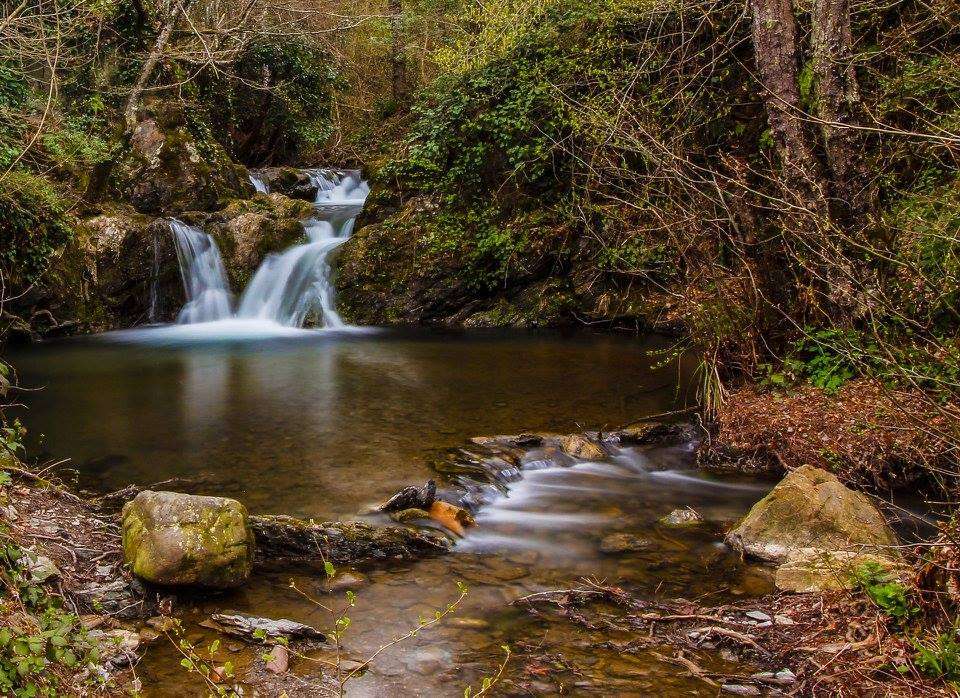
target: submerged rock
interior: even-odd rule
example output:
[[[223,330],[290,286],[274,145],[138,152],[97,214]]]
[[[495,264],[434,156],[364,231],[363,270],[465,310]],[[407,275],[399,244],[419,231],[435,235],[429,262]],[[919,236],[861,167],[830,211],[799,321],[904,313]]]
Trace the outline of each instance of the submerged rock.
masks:
[[[648,550],[654,546],[654,543],[650,540],[634,534],[626,533],[614,533],[603,538],[600,545],[600,551],[609,554],[614,554],[632,552],[638,552]]]
[[[250,521],[257,540],[256,564],[270,568],[298,566],[321,570],[325,560],[337,565],[350,565],[388,559],[410,560],[450,551],[451,541],[439,531],[413,529],[402,526],[374,526],[361,522],[313,522],[286,516],[251,516]]]
[[[843,551],[890,555],[897,544],[896,537],[880,513],[867,497],[846,487],[832,473],[810,466],[804,466],[790,473],[765,497],[752,507],[749,513],[726,537],[727,544],[739,551],[765,561],[782,563],[799,555],[807,556],[809,550],[832,552]]]
[[[814,549],[805,549],[796,553],[786,562],[776,569],[774,579],[777,589],[788,592],[805,593],[832,590],[850,589],[855,585],[855,572],[865,564],[875,565],[896,577],[904,566],[889,557],[870,554],[861,554],[845,551],[835,551],[831,552]]]
[[[245,508],[239,501],[218,497],[208,497],[168,492],[143,491],[123,507],[122,517],[123,550],[125,560],[138,578],[160,585],[192,585],[224,589],[240,586],[250,575],[253,559],[254,539]]]
[[[609,435],[622,445],[671,446],[691,442],[699,439],[698,429],[691,423],[638,422],[624,427]]]
[[[700,524],[704,521],[701,515],[691,508],[675,509],[665,516],[661,517],[659,521],[662,525],[674,527],[680,527],[695,526]]]

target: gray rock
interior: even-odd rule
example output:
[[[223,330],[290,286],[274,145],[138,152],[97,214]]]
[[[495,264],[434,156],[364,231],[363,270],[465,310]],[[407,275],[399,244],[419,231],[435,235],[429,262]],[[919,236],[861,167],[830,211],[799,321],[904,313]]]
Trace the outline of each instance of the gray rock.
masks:
[[[771,617],[767,614],[757,610],[753,610],[745,613],[747,617],[760,622],[766,622],[771,620]]]
[[[867,497],[844,486],[833,474],[811,466],[803,466],[788,474],[768,495],[758,502],[725,539],[730,546],[751,556],[771,562],[784,563],[801,551],[818,550],[827,552],[848,551],[895,554],[891,549],[898,541],[881,514]]]
[[[750,696],[761,695],[761,691],[755,686],[736,684],[726,684],[721,687],[722,692],[735,695]]]
[[[242,614],[213,614],[211,619],[217,628],[225,633],[248,641],[261,642],[267,639],[275,639],[279,637],[313,639],[323,641],[327,638],[322,632],[310,626],[287,619],[273,619],[250,616]]]
[[[36,584],[42,583],[50,579],[60,576],[60,571],[56,565],[49,557],[43,556],[38,556],[29,560],[28,565],[28,569],[31,581]]]

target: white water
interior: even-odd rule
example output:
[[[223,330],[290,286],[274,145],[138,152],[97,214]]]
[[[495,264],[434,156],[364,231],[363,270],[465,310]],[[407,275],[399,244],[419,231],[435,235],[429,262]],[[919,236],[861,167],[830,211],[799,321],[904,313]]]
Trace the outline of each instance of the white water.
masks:
[[[220,252],[213,238],[197,228],[174,219],[169,223],[175,240],[178,259],[187,301],[178,315],[177,323],[188,324],[221,320],[231,317],[233,300]]]
[[[252,174],[248,174],[251,183],[254,187],[257,193],[269,193],[269,188],[267,184],[260,178]]]
[[[177,245],[187,302],[178,317],[179,325],[218,322],[225,332],[234,333],[246,326],[260,328],[271,325],[286,328],[302,327],[309,317],[314,317],[318,326],[326,328],[343,328],[344,324],[335,307],[329,254],[350,237],[356,218],[369,192],[369,188],[356,171],[337,176],[322,170],[312,170],[307,173],[319,188],[315,204],[316,216],[303,222],[308,242],[266,257],[243,292],[235,313],[224,268],[215,241],[200,230],[176,221],[171,222]],[[219,328],[212,328],[202,334],[216,333]],[[229,328],[221,322],[232,319]]]

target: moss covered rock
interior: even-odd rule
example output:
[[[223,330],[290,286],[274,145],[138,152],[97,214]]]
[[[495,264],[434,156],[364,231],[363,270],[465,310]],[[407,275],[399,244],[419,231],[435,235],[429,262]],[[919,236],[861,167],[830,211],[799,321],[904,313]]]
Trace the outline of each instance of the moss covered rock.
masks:
[[[254,539],[245,508],[240,502],[226,498],[189,495],[170,492],[144,491],[123,507],[122,526],[124,558],[136,577],[152,583],[166,585],[191,585],[221,589],[238,587],[250,576],[254,550]]]
[[[189,115],[180,103],[162,101],[151,104],[131,135],[129,148],[112,175],[112,191],[142,213],[169,214],[189,210],[211,210],[217,208],[222,200],[234,197],[251,195],[254,189],[243,166],[233,163],[220,145],[191,126]]]
[[[749,555],[766,561],[780,563],[810,555],[813,550],[827,553],[848,552],[892,555],[897,539],[881,514],[866,496],[847,488],[832,473],[810,466],[803,466],[787,475],[767,496],[754,505],[748,514],[727,536],[727,544]]]

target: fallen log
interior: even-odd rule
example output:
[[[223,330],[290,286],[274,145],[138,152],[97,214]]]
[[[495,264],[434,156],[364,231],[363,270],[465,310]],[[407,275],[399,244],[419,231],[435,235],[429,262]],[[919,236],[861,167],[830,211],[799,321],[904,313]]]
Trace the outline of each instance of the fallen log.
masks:
[[[249,516],[250,524],[256,539],[255,566],[269,569],[296,566],[323,569],[326,562],[336,565],[351,565],[390,560],[411,560],[448,552],[451,546],[451,540],[436,530],[417,530],[399,526],[375,526],[361,522],[315,522],[282,515]]]

